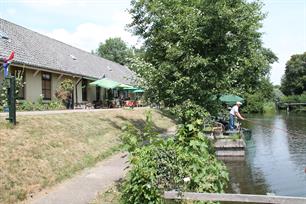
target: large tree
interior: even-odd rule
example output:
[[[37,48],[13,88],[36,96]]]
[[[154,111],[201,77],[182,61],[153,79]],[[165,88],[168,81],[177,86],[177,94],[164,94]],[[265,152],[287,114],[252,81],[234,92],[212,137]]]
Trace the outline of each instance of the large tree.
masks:
[[[262,34],[259,30],[262,26],[261,22],[265,16],[261,11],[262,4],[255,2],[244,0],[190,0],[186,1],[176,0],[133,0],[130,12],[133,20],[130,27],[134,34],[143,37],[146,53],[145,60],[150,63],[149,70],[143,70],[139,73],[144,80],[150,83],[147,87],[151,87],[149,97],[162,101],[169,106],[179,104],[188,99],[192,100],[201,105],[207,107],[213,95],[217,95],[221,93],[240,93],[251,90],[260,84],[261,79],[269,73],[270,69],[269,64],[276,60],[275,56],[270,50],[263,47],[261,38]]]
[[[104,43],[100,43],[99,47],[96,52],[98,55],[102,57],[118,63],[124,65],[127,63],[129,57],[130,58],[132,55],[132,51],[127,45],[121,38],[108,38]]]
[[[306,91],[306,52],[304,53],[291,56],[290,60],[286,63],[285,73],[282,79],[281,84],[281,89],[285,95],[299,95]]]

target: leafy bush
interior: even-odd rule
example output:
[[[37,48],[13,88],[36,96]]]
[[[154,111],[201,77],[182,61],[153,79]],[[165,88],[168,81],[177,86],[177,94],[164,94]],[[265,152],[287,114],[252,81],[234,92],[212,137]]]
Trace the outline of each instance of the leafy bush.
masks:
[[[146,122],[143,131],[139,131],[136,127],[130,124],[127,124],[122,127],[123,132],[121,136],[121,140],[124,145],[124,149],[132,153],[136,150],[136,148],[140,147],[145,144],[149,144],[152,140],[156,139],[157,135],[158,135],[153,126],[152,113],[151,111],[147,111],[146,114]]]
[[[122,127],[123,132],[120,138],[123,144],[124,149],[131,153],[133,153],[136,149],[137,148],[141,146],[143,142],[141,138],[140,133],[134,126],[130,124],[127,124]]]
[[[195,104],[189,100],[186,100],[182,105],[178,105],[176,106],[170,110],[177,118],[179,123],[184,124],[189,124],[198,119],[203,120],[203,123],[207,123],[206,124],[211,122],[209,113],[203,108],[200,106]]]
[[[286,103],[293,103],[306,102],[306,92],[302,92],[304,93],[300,95],[295,95],[285,96],[281,98],[281,102]]]
[[[262,93],[256,92],[258,93],[251,94],[247,94],[245,95],[246,103],[242,108],[243,113],[244,112],[251,113],[263,113],[263,108],[264,100],[261,94]]]
[[[210,142],[201,131],[203,124],[203,114],[206,115],[205,110],[190,103],[186,112],[180,112],[179,115],[182,121],[194,120],[193,122],[181,124],[179,129],[175,136],[169,139],[157,138],[153,135],[147,132],[148,136],[156,138],[146,145],[141,145],[141,138],[136,129],[131,126],[127,129],[128,133],[125,136],[127,143],[128,149],[133,150],[130,159],[132,167],[128,174],[126,179],[123,184],[123,190],[121,199],[123,203],[164,203],[165,201],[162,197],[163,192],[166,190],[191,191],[196,192],[222,192],[228,181],[228,174],[224,165],[214,157],[214,151]],[[185,109],[182,105],[181,110]],[[199,112],[195,112],[196,108]]]
[[[51,101],[50,103],[46,103],[40,102],[38,99],[38,102],[22,101],[18,103],[17,108],[18,111],[36,111],[53,110],[60,110],[65,109],[65,108],[62,103],[63,102],[57,101]]]
[[[74,85],[73,81],[70,79],[64,79],[57,88],[55,94],[56,98],[59,100],[65,102],[71,95],[72,90],[73,92]]]
[[[276,107],[274,102],[265,102],[263,105],[263,113],[275,113],[276,111]]]
[[[7,91],[9,84],[9,80],[6,80],[4,79],[1,84],[0,95],[0,105],[3,107],[7,107],[8,104]],[[16,82],[16,91],[15,95],[17,99],[18,95],[18,94],[21,89],[24,85],[23,76],[24,70],[16,70],[14,74]]]

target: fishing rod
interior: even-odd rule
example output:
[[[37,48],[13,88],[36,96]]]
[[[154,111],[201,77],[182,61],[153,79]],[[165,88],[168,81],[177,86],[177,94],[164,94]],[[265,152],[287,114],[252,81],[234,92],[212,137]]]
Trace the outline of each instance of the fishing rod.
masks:
[[[273,126],[274,125],[266,125],[259,122],[257,122],[247,119],[244,120],[254,124],[260,125],[267,128],[271,129],[275,129],[285,132],[289,134],[295,135],[304,136],[303,134],[289,131],[285,129]]]

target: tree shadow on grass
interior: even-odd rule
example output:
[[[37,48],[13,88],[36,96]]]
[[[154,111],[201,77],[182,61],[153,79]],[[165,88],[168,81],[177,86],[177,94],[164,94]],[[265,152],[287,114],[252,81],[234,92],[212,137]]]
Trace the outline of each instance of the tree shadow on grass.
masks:
[[[120,129],[118,130],[122,129],[122,124],[119,124],[119,122],[114,121],[108,118],[99,118],[100,121],[104,122],[109,124],[116,129]]]
[[[143,131],[144,127],[145,127],[146,121],[143,119],[133,119],[127,118],[123,116],[116,116],[115,119],[117,120],[113,120],[109,118],[99,118],[99,120],[109,124],[110,125],[116,129],[117,129],[121,130],[125,123],[126,124],[131,124],[135,126],[138,130]],[[159,133],[163,133],[167,131],[167,128],[163,128],[159,127],[153,122],[153,127],[155,131]]]
[[[146,121],[142,119],[129,119],[122,116],[116,116],[116,118],[122,120],[127,122],[125,123],[129,123],[135,126],[137,129],[142,131],[145,127],[146,123]],[[167,128],[162,128],[157,126],[154,122],[153,120],[153,128],[156,132],[161,133],[163,133],[167,131]]]
[[[171,119],[172,120],[173,120],[176,124],[177,120],[176,116],[172,113],[171,112],[169,109],[162,108],[164,109],[158,109],[157,112],[158,112],[163,116]]]

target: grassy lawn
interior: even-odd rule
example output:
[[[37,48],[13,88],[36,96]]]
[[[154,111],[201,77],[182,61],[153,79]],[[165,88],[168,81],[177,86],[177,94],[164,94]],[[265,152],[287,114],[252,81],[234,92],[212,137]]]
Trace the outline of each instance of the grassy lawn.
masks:
[[[120,203],[120,195],[121,197],[120,190],[120,183],[116,183],[105,192],[103,193],[98,194],[98,195],[95,200],[94,200],[89,204],[116,204]]]
[[[124,123],[131,123],[140,128],[144,126],[146,109],[125,110],[120,109],[97,112],[57,114],[53,115],[19,116],[17,126],[13,128],[7,124],[4,117],[0,117],[0,203],[14,203],[26,199],[30,194],[34,194],[42,189],[50,186],[72,176],[78,171],[86,167],[92,166],[97,162],[112,154],[120,149],[120,145],[119,136],[121,132],[121,128]],[[160,132],[164,132],[170,127],[174,126],[174,121],[164,116],[156,110],[152,110],[156,130]]]

